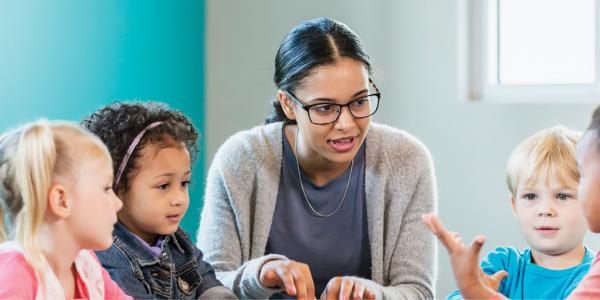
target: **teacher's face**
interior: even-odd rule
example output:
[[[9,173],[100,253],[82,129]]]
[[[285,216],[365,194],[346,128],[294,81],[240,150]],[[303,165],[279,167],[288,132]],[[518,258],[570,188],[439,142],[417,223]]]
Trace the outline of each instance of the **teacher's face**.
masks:
[[[348,106],[342,108],[338,120],[330,124],[320,125],[314,124],[309,118],[309,113],[300,107],[298,103],[289,99],[288,95],[286,103],[290,109],[288,116],[296,120],[300,130],[301,137],[299,141],[309,152],[314,152],[326,160],[336,163],[350,162],[355,156],[366,137],[370,122],[370,117],[362,118],[355,118],[350,112]],[[369,89],[369,74],[362,62],[349,58],[341,57],[333,64],[317,67],[311,71],[309,75],[303,79],[301,83],[294,92],[294,96],[305,105],[324,104],[339,104],[343,105],[372,93]]]

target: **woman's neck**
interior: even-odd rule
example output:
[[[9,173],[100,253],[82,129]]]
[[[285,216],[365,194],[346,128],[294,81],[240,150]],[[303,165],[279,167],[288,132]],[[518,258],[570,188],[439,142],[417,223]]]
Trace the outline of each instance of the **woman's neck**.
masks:
[[[41,250],[45,257],[51,269],[61,284],[66,297],[72,299],[75,295],[75,287],[76,269],[74,263],[76,257],[81,249],[70,237],[70,234],[63,228],[62,224],[50,225],[44,224],[40,230],[39,239]]]
[[[351,162],[344,162],[342,163],[334,162],[325,158],[302,142],[302,137],[300,136],[300,140],[296,141],[297,135],[297,125],[293,125],[285,127],[285,133],[292,150],[298,159],[300,166],[309,179],[317,186],[322,186],[336,178],[345,172],[350,166]],[[298,148],[296,150],[296,144]]]
[[[531,250],[532,256],[532,261],[536,264],[548,269],[555,270],[561,270],[570,268],[578,265],[582,263],[585,252],[585,247],[581,244],[575,248],[565,253],[557,255],[552,255],[541,252],[534,249]]]

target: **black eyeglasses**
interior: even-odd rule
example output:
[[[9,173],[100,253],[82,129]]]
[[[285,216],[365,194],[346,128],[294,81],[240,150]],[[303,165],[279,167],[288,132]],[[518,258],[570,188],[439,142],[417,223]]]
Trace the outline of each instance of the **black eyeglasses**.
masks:
[[[381,94],[375,84],[369,78],[369,82],[374,86],[376,93],[370,94],[351,101],[347,104],[323,103],[308,105],[305,104],[296,97],[291,92],[285,91],[287,95],[299,105],[303,109],[308,112],[309,119],[313,124],[320,125],[324,125],[334,123],[339,119],[343,107],[347,107],[354,118],[365,118],[373,115],[377,110],[380,102]]]

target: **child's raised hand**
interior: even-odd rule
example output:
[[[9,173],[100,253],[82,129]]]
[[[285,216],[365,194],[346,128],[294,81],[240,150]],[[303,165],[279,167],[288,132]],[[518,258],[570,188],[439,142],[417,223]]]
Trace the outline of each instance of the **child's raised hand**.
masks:
[[[489,276],[484,273],[479,264],[479,253],[485,241],[484,236],[477,236],[469,247],[465,246],[459,234],[447,230],[435,214],[424,214],[423,221],[432,232],[445,247],[448,251],[455,279],[458,288],[465,299],[487,299],[500,296],[497,292],[501,281],[508,274],[504,271],[500,271],[493,275]]]

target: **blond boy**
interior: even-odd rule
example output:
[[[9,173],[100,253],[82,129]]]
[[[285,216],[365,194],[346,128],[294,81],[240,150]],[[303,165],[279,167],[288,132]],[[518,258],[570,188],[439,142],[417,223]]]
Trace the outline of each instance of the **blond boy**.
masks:
[[[487,277],[499,292],[509,298],[542,298],[549,299],[566,298],[587,273],[595,254],[583,246],[583,240],[587,227],[583,212],[577,201],[577,189],[579,178],[575,156],[575,145],[581,134],[560,125],[537,133],[520,143],[512,152],[507,163],[507,183],[511,194],[510,202],[522,234],[530,247],[521,251],[513,247],[500,247],[490,253],[480,264],[485,274],[497,276]],[[459,291],[455,291],[448,295],[448,299],[463,299]]]

